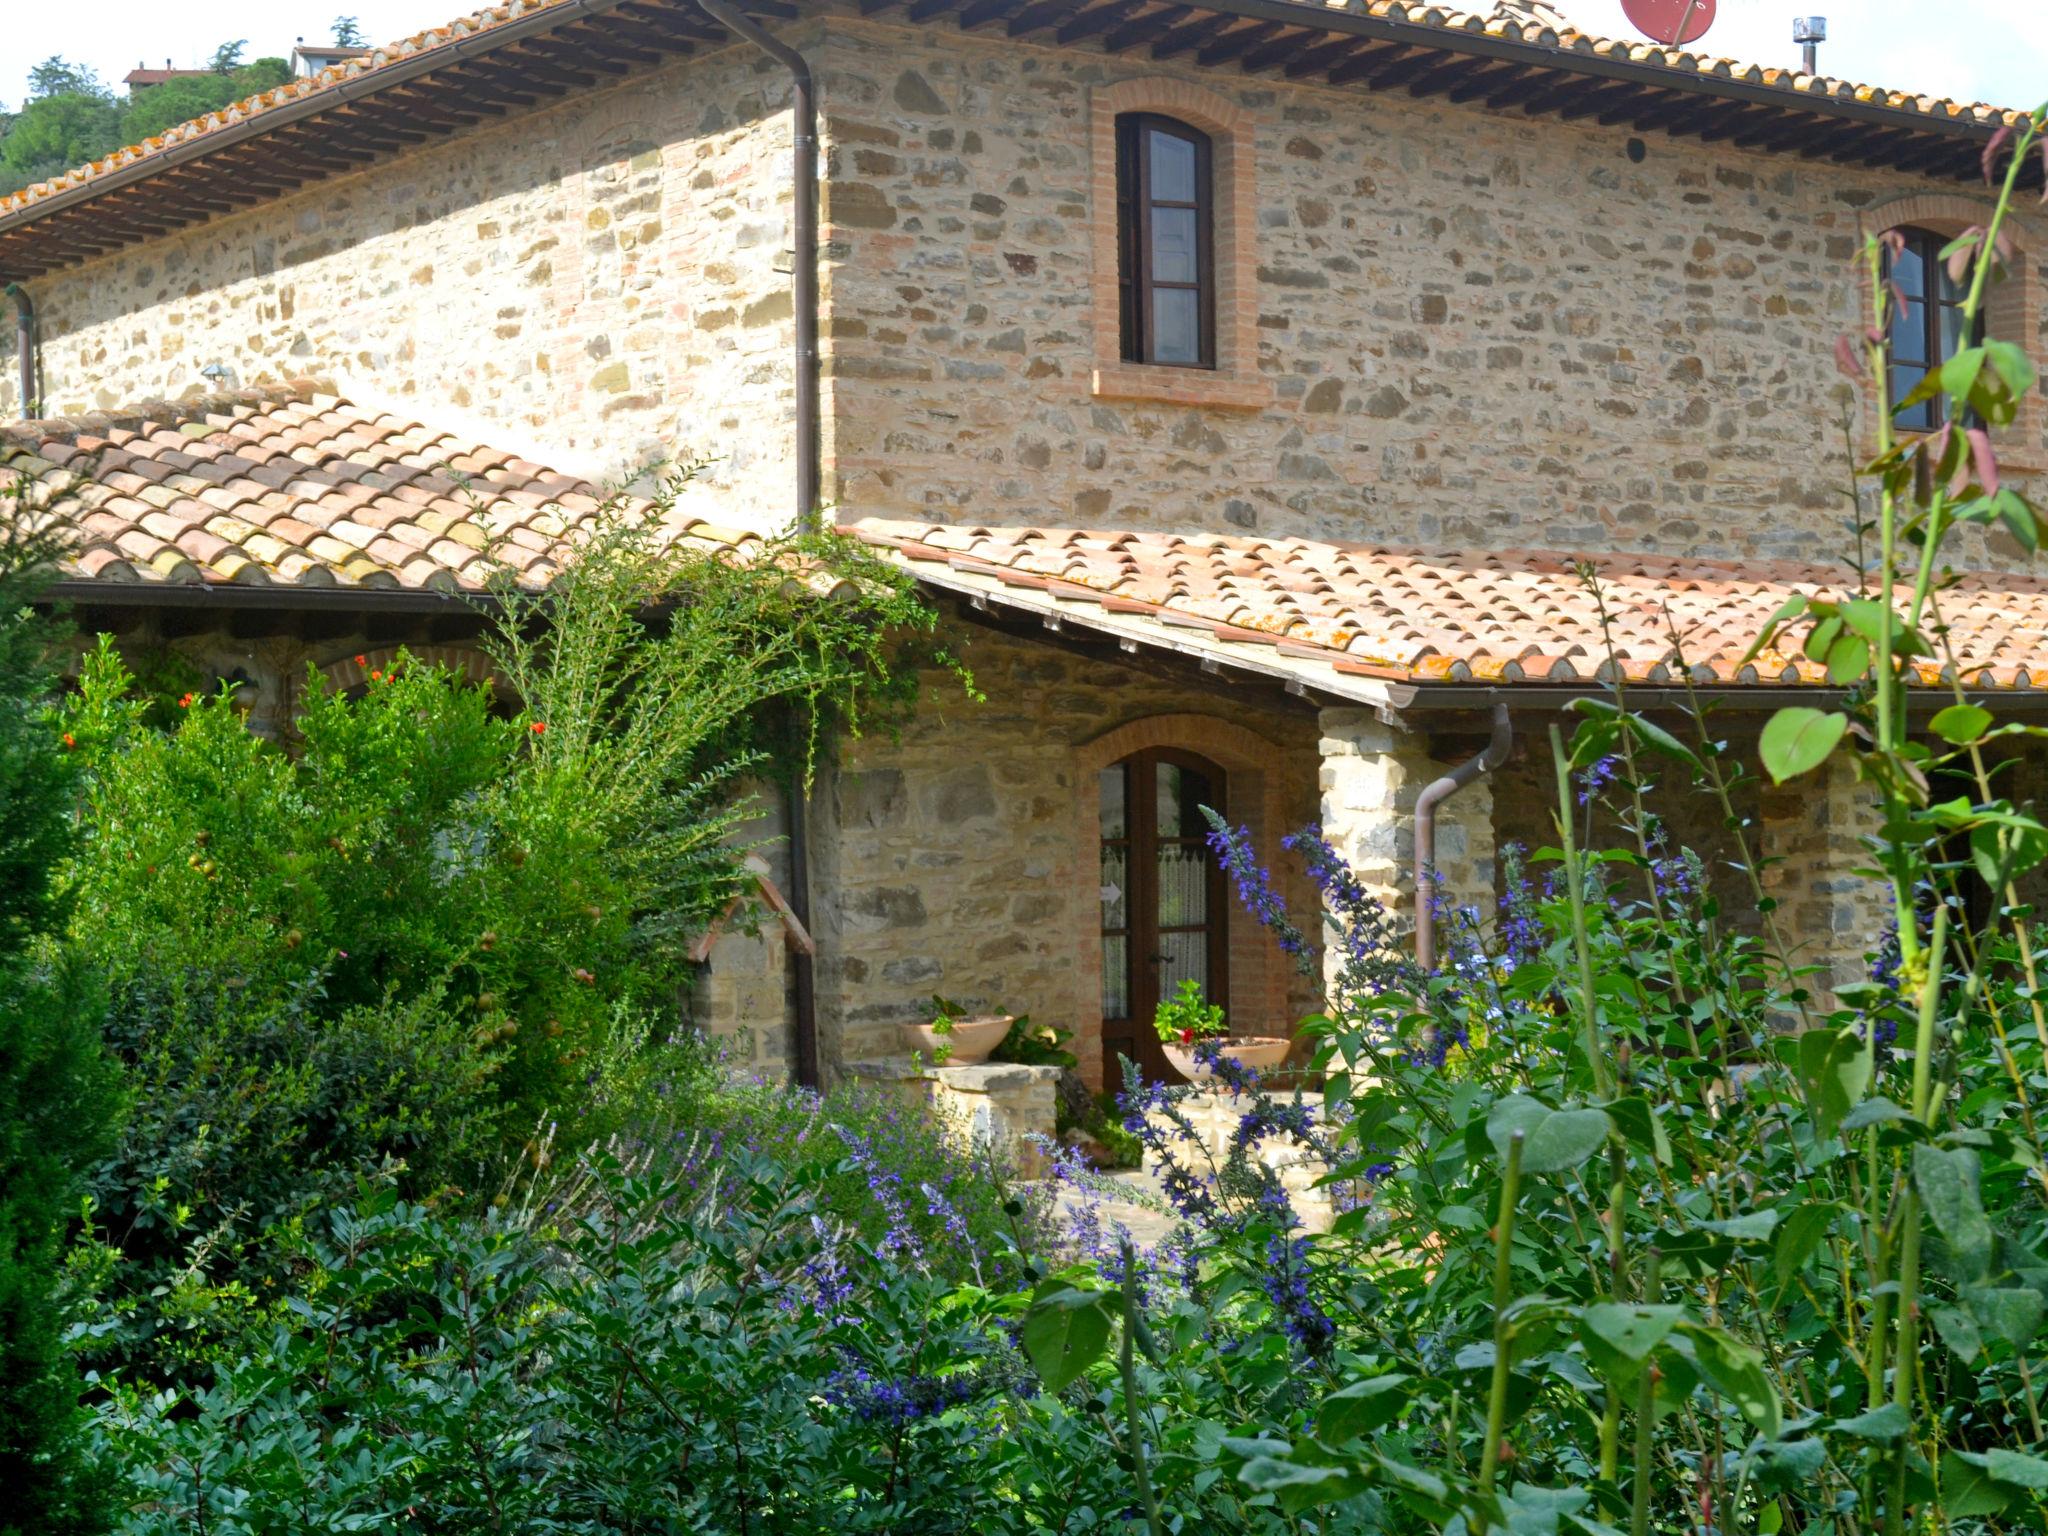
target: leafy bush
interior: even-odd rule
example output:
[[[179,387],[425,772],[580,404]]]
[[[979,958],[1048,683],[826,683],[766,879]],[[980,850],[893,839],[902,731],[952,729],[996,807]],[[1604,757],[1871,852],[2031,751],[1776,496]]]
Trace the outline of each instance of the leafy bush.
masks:
[[[63,895],[52,876],[69,843],[66,807],[77,786],[73,763],[47,722],[52,634],[26,608],[52,550],[34,533],[22,493],[0,488],[0,1489],[6,1489],[0,1531],[72,1532],[92,1529],[92,1499],[82,1467],[67,1448],[77,1414],[77,1375],[61,1347],[62,1320],[57,1297],[64,1223],[74,1212],[81,1171],[103,1146],[118,1105],[97,1040],[98,1000],[87,976],[39,963],[40,941],[64,919]]]
[[[101,1363],[181,1374],[246,1317],[274,1309],[285,1277],[265,1238],[386,1167],[410,1200],[490,1185],[537,1125],[554,1123],[571,1146],[601,1133],[616,1078],[659,1066],[687,966],[685,937],[724,910],[745,879],[741,774],[804,774],[822,732],[885,717],[915,683],[893,660],[931,618],[906,583],[829,539],[765,544],[744,564],[664,543],[653,522],[613,518],[598,528],[545,598],[507,592],[495,644],[499,679],[525,707],[507,719],[493,689],[399,658],[354,698],[310,681],[290,748],[250,732],[229,694],[180,696],[172,729],[159,730],[109,641],[88,657],[62,727],[85,771],[67,958],[112,996],[107,1032],[137,1099],[122,1145],[97,1174],[96,1252],[82,1265],[104,1296],[93,1343]]]

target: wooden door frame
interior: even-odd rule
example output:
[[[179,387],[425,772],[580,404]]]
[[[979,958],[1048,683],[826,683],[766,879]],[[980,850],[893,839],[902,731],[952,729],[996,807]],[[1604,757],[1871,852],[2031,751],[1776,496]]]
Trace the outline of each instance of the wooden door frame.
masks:
[[[1126,890],[1126,993],[1132,1013],[1128,1020],[1103,1019],[1102,1050],[1105,1077],[1113,1077],[1117,1054],[1130,1054],[1149,1081],[1184,1082],[1169,1064],[1150,1022],[1162,997],[1157,854],[1161,841],[1157,828],[1157,764],[1168,764],[1204,776],[1220,803],[1212,806],[1227,819],[1233,814],[1231,772],[1223,763],[1187,748],[1162,745],[1142,748],[1100,768],[1097,775],[1116,769],[1126,774],[1125,804]],[[1229,1008],[1230,913],[1225,878],[1220,862],[1211,856],[1204,861],[1206,920],[1198,931],[1190,925],[1174,932],[1203,931],[1206,937],[1208,979],[1206,997]]]

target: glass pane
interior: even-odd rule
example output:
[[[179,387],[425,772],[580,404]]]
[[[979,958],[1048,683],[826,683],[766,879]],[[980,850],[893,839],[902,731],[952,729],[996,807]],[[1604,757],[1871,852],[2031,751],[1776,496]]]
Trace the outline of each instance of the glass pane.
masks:
[[[1158,848],[1157,853],[1158,887],[1158,922],[1162,928],[1195,926],[1207,923],[1208,853],[1205,845],[1184,843]]]
[[[1100,880],[1101,927],[1105,931],[1119,931],[1128,928],[1128,851],[1124,846],[1104,846],[1101,851]]]
[[[1193,283],[1197,281],[1196,210],[1179,208],[1157,208],[1152,214],[1153,278],[1159,282]]]
[[[1947,243],[1937,238],[1929,245],[1929,260],[1934,262],[1936,269],[1936,285],[1939,297],[1948,302],[1961,304],[1967,296],[1968,284],[1967,274],[1962,282],[1949,277],[1946,264],[1935,259],[1935,254]]]
[[[1940,354],[1942,361],[1950,358],[1963,348],[1964,311],[1960,307],[1944,305],[1939,311],[1940,337]]]
[[[1214,798],[1207,775],[1170,763],[1156,763],[1156,830],[1160,837],[1206,837],[1210,829],[1200,809],[1204,804],[1213,804]]]
[[[1892,326],[1892,351],[1894,360],[1900,362],[1924,364],[1930,361],[1925,355],[1926,322],[1924,306],[1916,301],[1894,311]]]
[[[1922,254],[1916,245],[1909,243],[1905,250],[1894,256],[1890,264],[1890,276],[1910,301],[1926,297],[1926,272]]]
[[[1194,364],[1200,362],[1199,312],[1197,291],[1193,289],[1156,289],[1154,293],[1154,360],[1158,362]]]
[[[1123,765],[1102,770],[1099,781],[1100,835],[1105,839],[1121,839],[1127,836],[1126,786],[1127,774]]]
[[[1171,997],[1184,979],[1192,979],[1200,985],[1206,995],[1208,987],[1208,939],[1205,933],[1164,934],[1160,936],[1160,952],[1164,958],[1160,968],[1160,997]]]
[[[1919,367],[1894,365],[1890,371],[1891,399],[1896,402],[1902,399],[1916,387],[1925,374],[1925,370]],[[1899,426],[1915,430],[1932,429],[1934,401],[1924,401],[1908,409],[1895,413],[1895,421]]]
[[[1124,1020],[1130,1017],[1129,986],[1128,939],[1123,936],[1103,938],[1102,957],[1102,1014],[1105,1020]]]
[[[1148,134],[1150,162],[1150,196],[1155,201],[1193,202],[1196,197],[1196,146],[1190,141],[1154,130]]]

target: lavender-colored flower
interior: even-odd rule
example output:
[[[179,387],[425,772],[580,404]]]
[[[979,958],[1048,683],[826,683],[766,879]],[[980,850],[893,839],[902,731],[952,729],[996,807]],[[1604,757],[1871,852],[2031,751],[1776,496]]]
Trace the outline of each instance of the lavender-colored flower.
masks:
[[[1276,1234],[1268,1240],[1266,1251],[1267,1269],[1262,1281],[1266,1294],[1279,1315],[1286,1332],[1305,1355],[1315,1359],[1327,1351],[1335,1338],[1335,1326],[1311,1296],[1308,1258],[1309,1240]]]
[[[884,1216],[887,1228],[879,1246],[884,1254],[894,1253],[915,1259],[922,1259],[922,1247],[903,1200],[901,1175],[884,1167],[871,1142],[846,1126],[835,1123],[831,1126],[846,1147],[852,1164],[865,1177],[870,1195]]]
[[[1581,786],[1578,796],[1579,805],[1585,806],[1605,791],[1618,777],[1624,765],[1620,756],[1608,755],[1599,759],[1581,774]]]
[[[1240,905],[1273,934],[1283,953],[1302,957],[1309,947],[1307,938],[1289,916],[1285,903],[1274,889],[1270,870],[1258,863],[1248,826],[1232,828],[1212,812],[1206,812],[1213,828],[1206,839],[1225,870],[1231,875]]]

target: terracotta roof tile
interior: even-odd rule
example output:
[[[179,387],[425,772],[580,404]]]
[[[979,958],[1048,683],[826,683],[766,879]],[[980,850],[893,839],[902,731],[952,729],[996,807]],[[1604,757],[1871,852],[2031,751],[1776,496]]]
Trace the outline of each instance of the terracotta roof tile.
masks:
[[[499,574],[538,583],[567,556],[569,543],[603,503],[597,488],[485,448],[466,451],[500,465],[489,482],[474,480],[437,457],[434,444],[457,441],[352,402],[314,380],[180,403],[154,402],[112,415],[0,425],[0,477],[25,474],[38,481],[50,507],[82,535],[69,560],[70,573],[90,580],[480,590]],[[746,537],[696,523],[676,534],[708,550],[737,548]],[[574,491],[557,499],[550,486]]]
[[[1621,61],[1682,75],[1740,81],[1783,93],[1788,107],[1824,114],[1832,101],[1882,108],[1941,121],[1988,127],[2016,121],[2024,114],[1983,103],[1957,101],[1740,61],[1693,50],[1600,36],[1568,26],[1556,27],[1512,5],[1472,11],[1402,0],[1296,0],[1307,13],[1352,12],[1441,34],[1446,47],[1455,48],[1462,35],[1542,49],[1555,55],[1555,67],[1570,69],[1576,59]],[[375,89],[377,72],[426,52],[463,42],[540,10],[561,9],[563,25],[579,19],[573,0],[506,0],[419,33],[170,128],[162,134],[0,198],[0,222],[74,188],[285,107],[371,77],[366,89]]]
[[[993,595],[1014,592],[1029,604],[1082,600],[1100,608],[1122,634],[1180,648],[1208,637],[1220,645],[1255,646],[1286,667],[1419,682],[1591,683],[1613,673],[1638,683],[1677,682],[1688,669],[1702,683],[1825,687],[1825,671],[1800,656],[1766,651],[1746,663],[1743,654],[1788,593],[1840,593],[1839,567],[1618,553],[1580,557],[1567,552],[1423,550],[1311,541],[1036,528],[996,529],[865,518],[845,530],[899,557],[908,568],[947,587]],[[2021,688],[2048,671],[2048,579],[1966,571],[1939,593],[1940,610],[1971,686]],[[1612,629],[1612,665],[1599,617],[1602,600]],[[1599,581],[1600,601],[1578,574],[1586,567]],[[1940,668],[1929,667],[1922,682],[1940,683]]]

